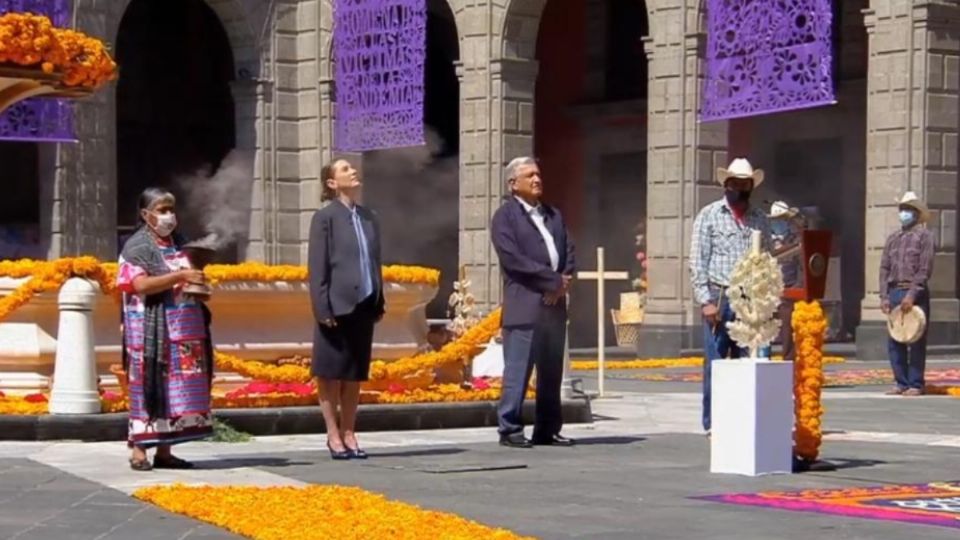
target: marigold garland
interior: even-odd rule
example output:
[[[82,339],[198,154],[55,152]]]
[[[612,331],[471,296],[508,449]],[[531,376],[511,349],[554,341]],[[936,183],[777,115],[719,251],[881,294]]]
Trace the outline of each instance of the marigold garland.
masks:
[[[57,291],[70,277],[83,277],[97,282],[104,293],[117,296],[116,277],[119,266],[115,263],[103,263],[92,257],[64,258],[52,261],[18,260],[0,260],[0,277],[19,278],[31,278],[0,300],[0,321],[28,302],[37,294]],[[237,265],[212,265],[205,268],[204,273],[211,283],[234,281],[303,281],[307,279],[306,266],[270,266],[260,263],[242,263]],[[393,283],[438,285],[440,272],[431,268],[395,265],[382,267],[383,281]]]
[[[926,395],[948,395],[954,397],[960,397],[960,386],[926,385],[924,390]]]
[[[482,345],[488,342],[499,331],[501,310],[497,309],[457,339],[443,346],[440,350],[391,361],[376,360],[371,363],[370,376],[371,381],[396,380],[428,370],[433,370],[457,362],[466,362],[479,352]],[[220,352],[215,352],[215,364],[218,370],[233,372],[255,380],[279,383],[294,383],[311,381],[312,376],[308,367],[292,364],[278,366],[258,361],[246,360]]]
[[[313,485],[304,487],[190,486],[177,484],[170,486],[154,486],[138,489],[132,496],[169,511],[203,521],[255,540],[289,540],[313,538],[418,540],[430,538],[461,539],[519,540],[525,538],[507,530],[489,527],[450,513],[423,509],[411,504],[387,499],[384,495],[353,487],[330,485]]]
[[[102,41],[71,29],[56,28],[48,17],[26,13],[7,13],[0,16],[0,64],[7,63],[30,67],[38,67],[46,74],[62,72],[62,85],[70,87],[96,88],[116,77],[116,65]]]
[[[362,392],[360,398],[362,404],[399,404],[494,401],[500,399],[501,389],[500,383],[494,383],[482,388],[464,388],[456,384],[443,384],[409,390],[376,392]],[[257,408],[271,408],[305,406],[312,406],[318,404],[318,393],[313,386],[309,392],[271,392],[241,395],[213,395],[210,403],[213,409]],[[49,413],[49,405],[47,396],[43,394],[33,394],[29,396],[0,396],[0,415],[45,415]],[[129,411],[129,404],[126,396],[113,393],[107,393],[101,396],[101,413],[120,413]],[[535,398],[534,390],[528,390],[526,398]]]
[[[204,274],[212,284],[229,281],[277,281],[300,282],[308,280],[308,272],[306,266],[284,265],[272,266],[257,262],[245,262],[240,264],[230,265],[209,265],[204,270]],[[440,271],[435,269],[417,266],[389,265],[382,267],[382,274],[384,282],[410,284],[423,284],[433,286],[439,285]]]
[[[616,370],[673,368],[690,367],[701,367],[704,361],[702,357],[681,357],[677,358],[640,359],[630,360],[605,360],[605,369]],[[571,369],[577,371],[596,370],[598,366],[598,360],[571,360]],[[846,362],[843,357],[833,356],[823,356],[823,364],[837,364]],[[782,360],[782,357],[775,356],[772,360]]]
[[[827,325],[827,320],[819,303],[815,301],[811,302],[798,301],[795,306],[791,321],[796,349],[796,358],[794,362],[794,398],[795,412],[794,451],[797,456],[808,462],[817,460],[822,439],[821,419],[824,411],[821,401],[821,393],[825,380],[823,370],[823,358],[822,351]]]
[[[37,294],[57,291],[71,277],[83,277],[97,282],[103,292],[112,293],[116,290],[116,264],[102,264],[92,257],[79,257],[75,258],[66,258],[53,261],[33,261],[29,260],[11,261],[0,261],[0,276],[29,279],[9,294],[0,299],[0,322],[14,311],[28,302]]]

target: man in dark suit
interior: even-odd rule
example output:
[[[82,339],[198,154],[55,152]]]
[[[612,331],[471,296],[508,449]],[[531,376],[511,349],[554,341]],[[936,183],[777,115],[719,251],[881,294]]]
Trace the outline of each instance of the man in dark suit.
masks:
[[[543,187],[539,167],[532,157],[517,157],[506,167],[506,176],[511,196],[494,214],[491,226],[491,239],[498,255],[503,276],[503,314],[502,318],[504,353],[503,389],[498,409],[500,444],[511,447],[528,448],[535,444],[572,446],[573,441],[560,435],[562,425],[561,390],[567,314],[566,296],[574,271],[574,247],[558,210],[541,202]],[[537,370],[536,393],[536,417],[531,441],[525,438],[521,415],[525,394],[534,364]]]

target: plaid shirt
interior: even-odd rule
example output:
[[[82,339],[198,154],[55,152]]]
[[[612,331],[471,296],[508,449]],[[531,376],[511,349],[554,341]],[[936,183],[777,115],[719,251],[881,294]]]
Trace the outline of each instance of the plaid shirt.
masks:
[[[728,287],[730,276],[736,264],[750,249],[752,231],[761,230],[762,248],[768,250],[770,245],[770,231],[768,218],[760,208],[750,208],[743,217],[744,224],[738,223],[724,198],[705,206],[698,215],[693,225],[692,240],[690,254],[690,270],[694,296],[700,305],[716,301],[720,287]]]
[[[934,244],[933,233],[924,226],[917,225],[907,229],[900,229],[890,235],[885,244],[880,265],[879,280],[879,291],[881,300],[887,300],[891,286],[895,286],[899,283],[909,283],[909,294],[913,299],[920,290],[926,287],[926,283],[932,276],[934,256]]]

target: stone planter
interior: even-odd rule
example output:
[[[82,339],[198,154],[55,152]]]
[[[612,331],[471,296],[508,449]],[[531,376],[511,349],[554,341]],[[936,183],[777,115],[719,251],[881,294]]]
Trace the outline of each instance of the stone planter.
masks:
[[[215,286],[209,305],[213,313],[213,338],[216,349],[247,359],[271,359],[282,356],[310,355],[312,346],[313,316],[306,282],[255,282],[241,281],[221,283]],[[56,352],[59,315],[56,293],[45,293],[35,297],[0,324],[0,391],[28,392],[48,389]],[[438,287],[429,285],[385,283],[386,314],[376,328],[374,338],[374,358],[389,360],[411,355],[428,348],[425,306],[437,295]],[[112,296],[102,295],[97,298],[93,313],[94,340],[97,359],[97,372],[112,383],[110,364],[121,364],[120,305]],[[0,277],[0,297],[5,296],[17,288],[24,280]]]

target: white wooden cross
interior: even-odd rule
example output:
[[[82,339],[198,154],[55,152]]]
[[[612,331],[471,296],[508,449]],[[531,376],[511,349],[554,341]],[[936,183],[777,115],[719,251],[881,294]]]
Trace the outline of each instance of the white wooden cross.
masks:
[[[598,393],[601,398],[604,394],[605,354],[605,280],[628,280],[628,273],[624,271],[605,271],[604,256],[604,247],[597,247],[597,270],[577,272],[577,279],[593,280],[597,281],[597,320],[598,360]]]

